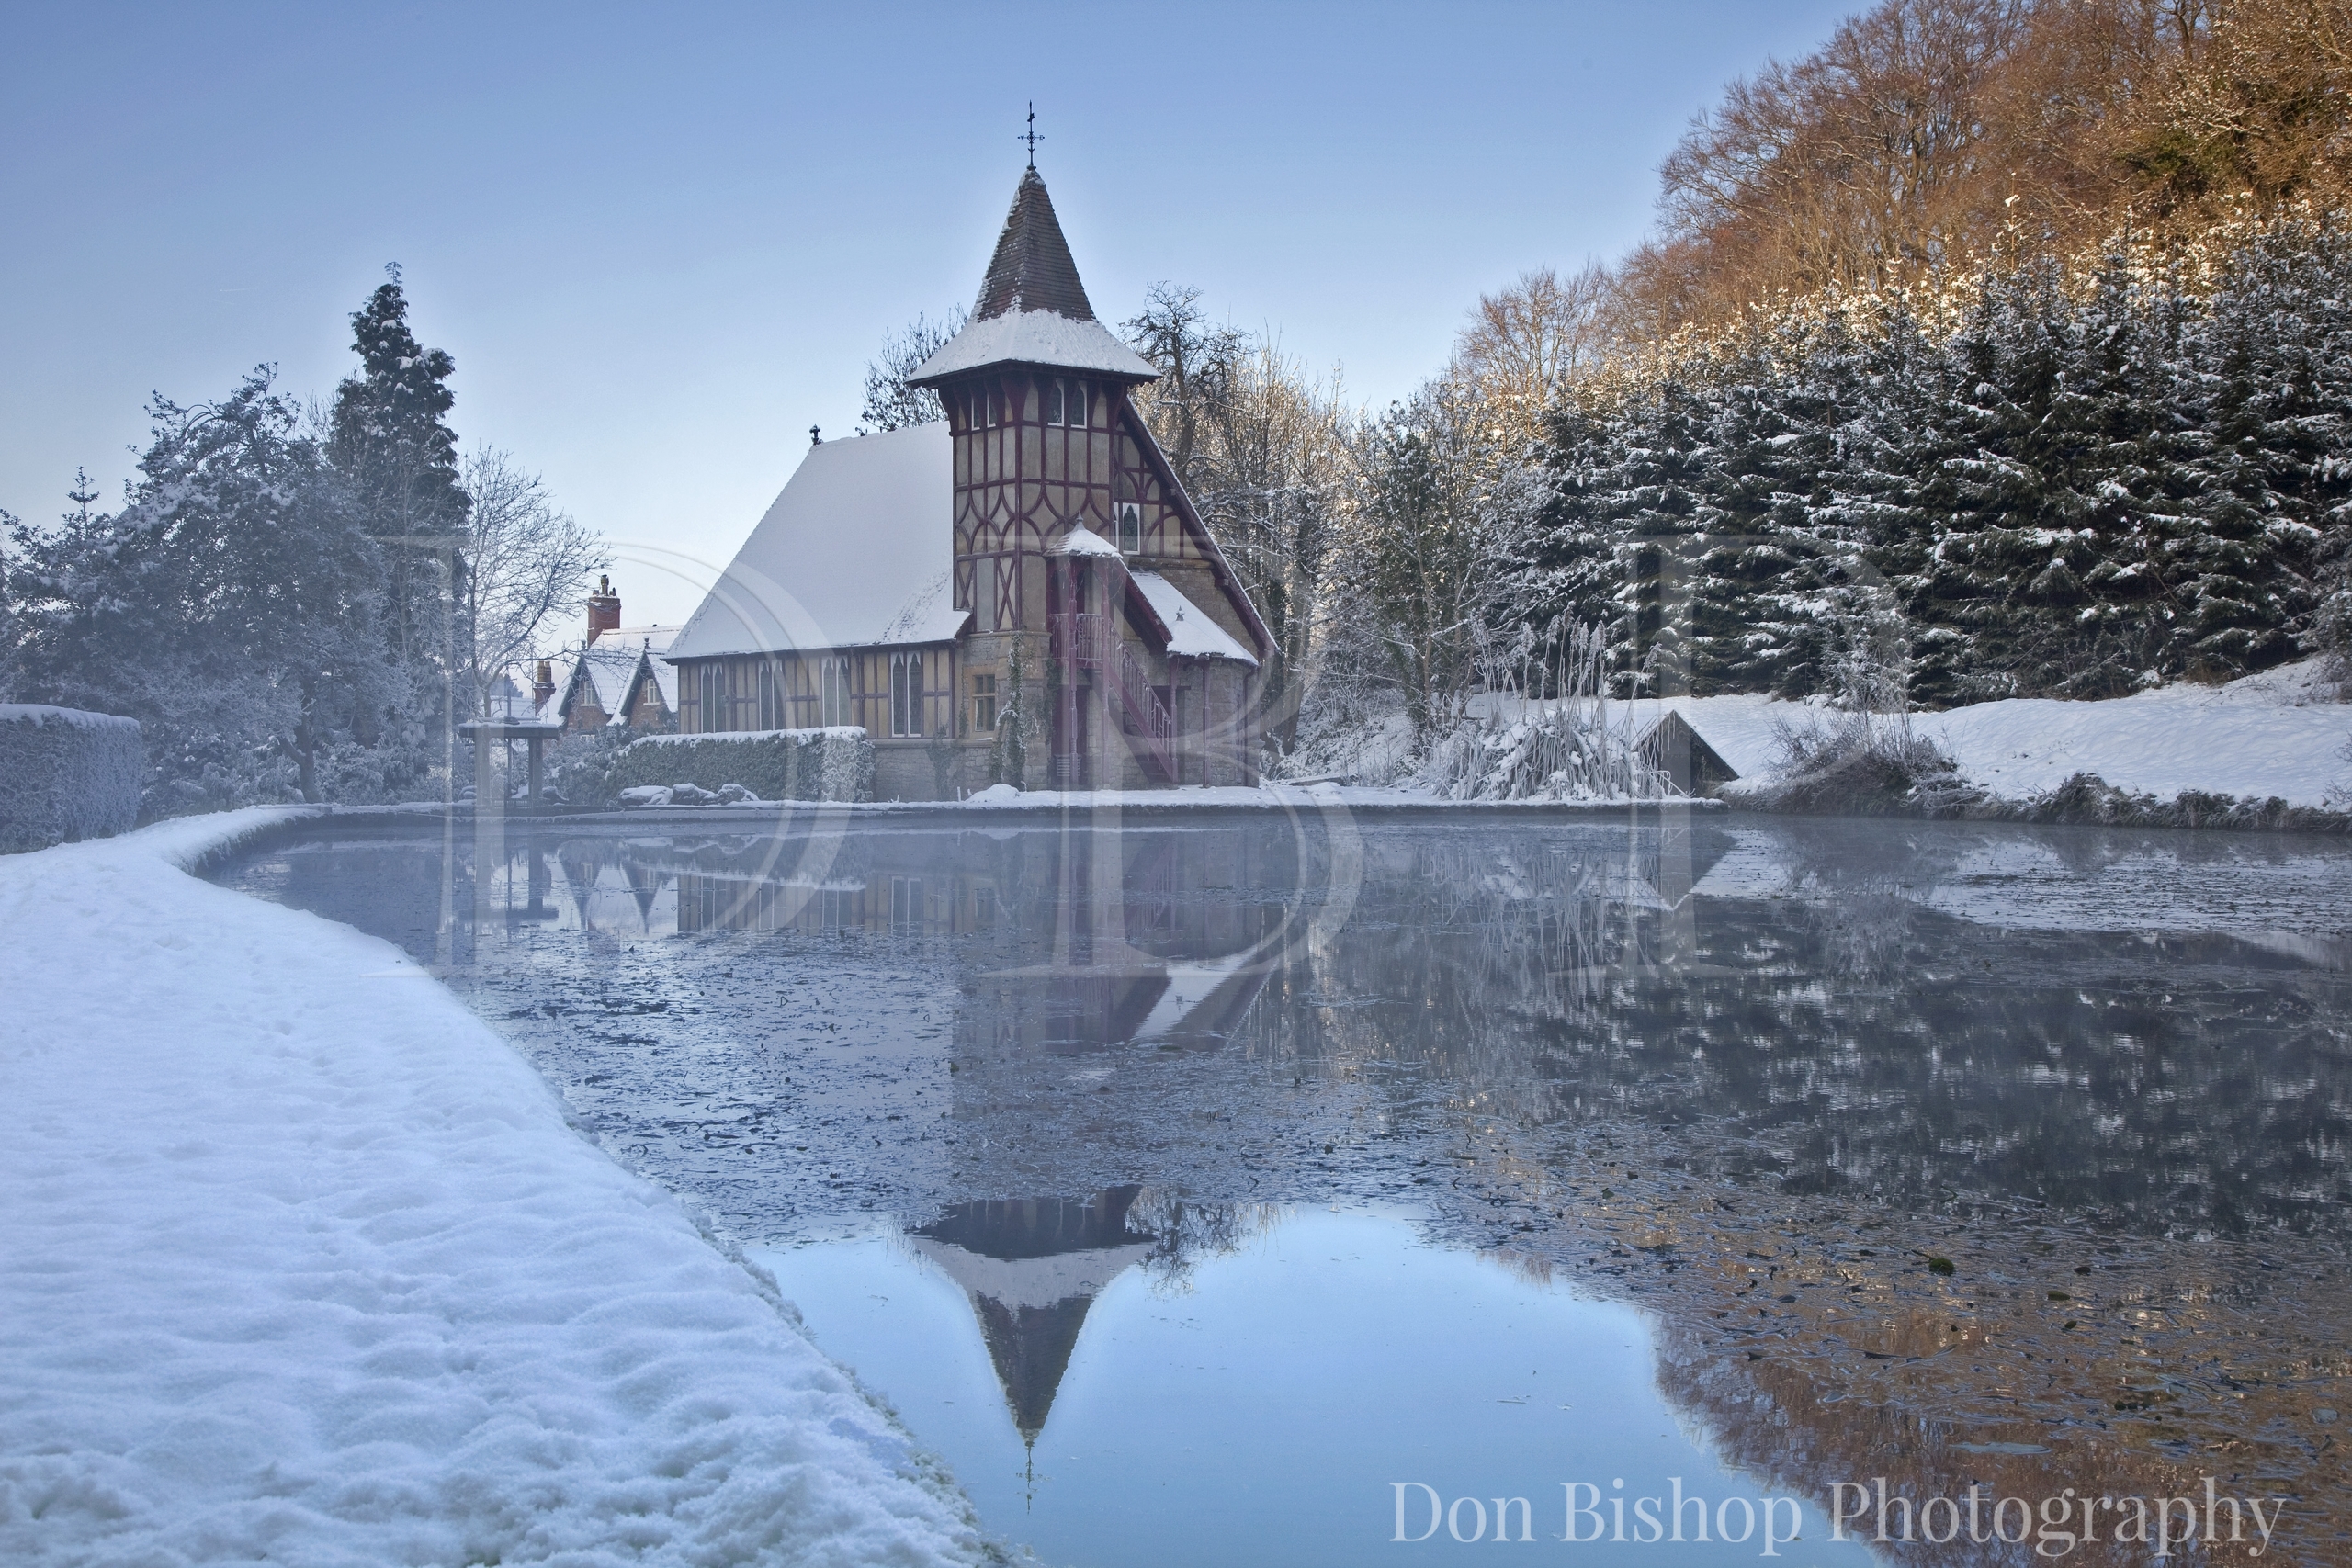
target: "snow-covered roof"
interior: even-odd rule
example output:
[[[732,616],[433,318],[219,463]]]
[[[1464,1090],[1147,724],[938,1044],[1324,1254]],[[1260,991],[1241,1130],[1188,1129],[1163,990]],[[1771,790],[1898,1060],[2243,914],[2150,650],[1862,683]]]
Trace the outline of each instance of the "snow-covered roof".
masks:
[[[1233,660],[1255,668],[1260,662],[1252,653],[1184,596],[1175,585],[1157,571],[1135,569],[1129,576],[1170,635],[1167,651],[1171,656]]]
[[[671,660],[734,653],[948,641],[956,636],[968,615],[951,603],[953,456],[945,423],[933,422],[889,433],[815,445],[666,653]]]
[[[678,680],[676,667],[664,658],[650,654],[648,660],[650,672],[655,683],[658,695],[665,712],[674,714],[678,708]]]
[[[911,380],[922,384],[1000,364],[1023,364],[1077,369],[1132,379],[1154,380],[1159,373],[1097,321],[1074,319],[1047,310],[1022,310],[970,322],[920,367]]]
[[[1046,546],[1045,553],[1048,555],[1107,557],[1120,558],[1122,554],[1115,545],[1079,523],[1072,523],[1064,536]]]
[[[953,340],[929,357],[911,378],[918,385],[998,364],[1023,364],[1073,368],[1134,380],[1154,380],[1159,373],[1096,321],[1041,176],[1033,166],[1023,173],[969,321]]]
[[[602,632],[595,639],[595,646],[602,648],[636,648],[658,654],[664,652],[682,628],[676,626],[665,626],[657,624],[635,627],[616,627]]]
[[[619,722],[629,687],[643,652],[640,648],[607,643],[607,633],[582,652],[571,688],[572,701],[584,694],[613,722]]]
[[[0,704],[0,723],[13,723],[37,727],[51,726],[86,730],[139,728],[138,721],[128,717],[40,704]]]

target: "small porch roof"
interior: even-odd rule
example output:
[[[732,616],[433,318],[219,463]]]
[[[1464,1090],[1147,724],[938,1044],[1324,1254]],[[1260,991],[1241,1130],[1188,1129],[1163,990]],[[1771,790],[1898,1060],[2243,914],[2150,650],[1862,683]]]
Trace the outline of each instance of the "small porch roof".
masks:
[[[1185,596],[1172,582],[1155,570],[1130,569],[1129,578],[1168,635],[1167,652],[1170,657],[1230,660],[1254,669],[1261,663],[1251,652]]]

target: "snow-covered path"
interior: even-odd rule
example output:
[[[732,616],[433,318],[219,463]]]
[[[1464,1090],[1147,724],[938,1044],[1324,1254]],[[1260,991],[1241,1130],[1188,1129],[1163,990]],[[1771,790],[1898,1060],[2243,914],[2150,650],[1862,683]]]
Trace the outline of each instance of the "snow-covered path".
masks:
[[[210,847],[283,816],[265,811],[169,823],[120,840],[0,858],[0,1560],[14,1564],[922,1563],[982,1561],[989,1551],[960,1497],[797,1331],[755,1278],[715,1248],[674,1202],[572,1132],[554,1094],[514,1050],[393,947],[340,926],[211,886],[181,869]]]

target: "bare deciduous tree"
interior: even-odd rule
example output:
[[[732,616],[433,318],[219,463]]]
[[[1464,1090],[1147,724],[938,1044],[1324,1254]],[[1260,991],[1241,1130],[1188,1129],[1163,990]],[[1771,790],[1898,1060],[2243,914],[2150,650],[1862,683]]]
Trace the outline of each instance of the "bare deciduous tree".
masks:
[[[456,611],[458,650],[470,713],[483,716],[491,690],[512,666],[538,653],[541,635],[552,612],[575,601],[590,574],[607,565],[603,539],[557,507],[541,477],[524,469],[503,450],[481,445],[464,460],[463,487],[471,501],[469,543],[458,581]]]
[[[1224,378],[1223,395],[1205,411],[1204,442],[1195,457],[1194,499],[1267,624],[1276,646],[1261,684],[1268,728],[1286,747],[1295,740],[1298,705],[1315,673],[1326,574],[1350,480],[1347,424],[1337,385],[1317,385],[1275,344],[1261,341],[1236,360]]]
[[[959,305],[936,322],[920,313],[909,326],[886,335],[880,355],[867,364],[861,425],[881,433],[945,418],[944,411],[935,391],[910,385],[910,380],[923,362],[956,336],[968,321],[968,310]]]
[[[1732,84],[1716,107],[1699,118],[1663,165],[1658,232],[1623,262],[1608,312],[1619,334],[1638,341],[1693,321],[1718,321],[1778,295],[1905,285],[2001,250],[2036,254],[2096,243],[2121,223],[2250,190],[2265,201],[2299,189],[2336,162],[2323,151],[2344,125],[2348,0],[2258,4],[2245,0],[1884,0],[1842,23],[1820,51]]]
[[[1355,445],[1357,480],[1343,547],[1335,554],[1334,660],[1346,661],[1359,681],[1386,685],[1400,700],[1420,747],[1459,728],[1481,676],[1480,660],[1493,623],[1509,617],[1510,570],[1523,532],[1538,523],[1554,484],[1531,446],[1496,418],[1474,388],[1442,378],[1362,430]]]
[[[1227,325],[1210,323],[1196,288],[1160,281],[1150,288],[1144,311],[1123,325],[1131,344],[1162,373],[1159,381],[1136,389],[1134,401],[1159,438],[1173,469],[1260,610],[1276,644],[1260,686],[1266,730],[1285,747],[1295,739],[1297,707],[1314,671],[1324,570],[1349,482],[1346,427],[1337,385],[1319,386],[1276,344]]]
[[[1192,492],[1204,424],[1227,398],[1238,367],[1250,352],[1250,336],[1235,328],[1212,324],[1199,306],[1200,289],[1162,281],[1149,285],[1144,311],[1121,325],[1130,344],[1162,373],[1160,380],[1136,390],[1136,405],[1151,423],[1181,485]]]
[[[1455,375],[1531,430],[1570,379],[1598,363],[1606,345],[1602,309],[1611,289],[1608,271],[1596,263],[1564,278],[1550,267],[1527,272],[1508,288],[1481,297],[1455,345]]]

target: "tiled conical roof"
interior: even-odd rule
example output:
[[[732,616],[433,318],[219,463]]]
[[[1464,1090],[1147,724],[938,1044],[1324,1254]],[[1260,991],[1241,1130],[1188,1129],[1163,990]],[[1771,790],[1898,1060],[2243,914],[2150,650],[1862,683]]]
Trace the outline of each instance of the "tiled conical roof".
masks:
[[[1131,382],[1155,380],[1159,372],[1096,320],[1041,177],[1033,166],[1024,172],[987,273],[974,313],[958,335],[929,357],[910,379],[916,386],[935,385],[956,376],[1010,364],[1075,369]]]
[[[1048,310],[1080,321],[1095,319],[1042,178],[1033,165],[1023,175],[983,283],[973,318],[984,320],[1020,310]]]

